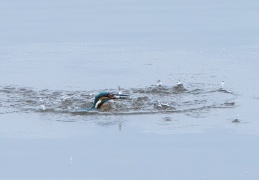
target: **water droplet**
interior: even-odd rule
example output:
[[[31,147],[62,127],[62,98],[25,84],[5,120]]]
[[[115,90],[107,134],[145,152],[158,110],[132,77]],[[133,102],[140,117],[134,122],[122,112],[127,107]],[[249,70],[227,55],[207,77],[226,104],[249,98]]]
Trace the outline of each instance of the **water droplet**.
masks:
[[[225,88],[224,87],[224,81],[221,81],[221,89]]]
[[[158,79],[156,86],[160,86],[158,87],[162,86],[162,82],[159,80]]]
[[[121,90],[120,86],[118,86],[118,90],[119,90],[118,94],[122,94],[122,90]]]
[[[179,79],[177,82],[177,86],[180,85],[182,85],[182,83]]]
[[[46,110],[46,106],[44,105],[40,105],[41,110],[44,110],[42,111]]]

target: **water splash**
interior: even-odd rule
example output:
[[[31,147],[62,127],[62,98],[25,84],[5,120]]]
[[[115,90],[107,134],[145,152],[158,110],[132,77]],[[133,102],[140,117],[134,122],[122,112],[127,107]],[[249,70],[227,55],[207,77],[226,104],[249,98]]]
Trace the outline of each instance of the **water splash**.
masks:
[[[162,84],[161,80],[158,80],[156,86],[161,87],[162,85]]]
[[[96,91],[66,91],[38,90],[32,89],[30,88],[6,86],[0,86],[0,99],[1,97],[0,110],[1,113],[20,112],[32,112],[51,113],[61,115],[122,115],[144,114],[163,113],[184,113],[196,117],[200,116],[201,118],[209,109],[218,108],[232,108],[236,106],[235,100],[237,95],[231,92],[218,89],[218,86],[213,84],[204,84],[200,83],[187,84],[179,83],[172,87],[164,86],[159,87],[157,86],[153,86],[142,88],[134,88],[123,90],[129,93],[130,97],[126,99],[119,99],[112,102],[108,102],[106,108],[99,111],[83,112],[79,112],[78,109],[88,107],[92,104],[94,97],[98,92],[105,91],[115,92],[117,90],[111,89],[107,89]],[[123,91],[122,90],[119,86],[119,91]]]
[[[225,82],[223,81],[221,81],[221,86],[219,90],[220,91],[226,93],[232,93],[232,91],[230,90],[228,90],[224,88]]]
[[[236,117],[232,122],[233,123],[240,123],[239,115],[238,113]]]

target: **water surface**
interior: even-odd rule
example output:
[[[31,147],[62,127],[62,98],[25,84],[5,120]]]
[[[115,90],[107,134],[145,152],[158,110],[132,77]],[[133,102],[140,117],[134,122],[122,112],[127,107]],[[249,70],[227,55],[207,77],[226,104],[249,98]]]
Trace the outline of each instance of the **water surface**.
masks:
[[[0,40],[0,135],[1,149],[0,178],[5,179],[174,179],[252,179],[258,178],[258,111],[259,95],[258,76],[259,68],[258,4],[256,0],[228,2],[224,1],[165,1],[124,1],[116,0],[108,1],[38,1],[26,0],[24,1],[0,1]],[[102,91],[118,92],[118,85],[131,96],[127,99],[110,102],[107,110],[80,113],[77,108],[90,106],[95,95]],[[183,83],[183,88],[176,88],[179,80]],[[162,81],[162,86],[156,86],[158,80]],[[223,80],[225,87],[220,87]]]

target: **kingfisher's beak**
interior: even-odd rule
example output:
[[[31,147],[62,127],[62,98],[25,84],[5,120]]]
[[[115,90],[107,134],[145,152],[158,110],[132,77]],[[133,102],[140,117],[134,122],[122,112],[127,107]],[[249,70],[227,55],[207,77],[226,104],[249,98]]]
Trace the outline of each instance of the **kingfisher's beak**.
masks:
[[[127,99],[129,96],[130,95],[124,94],[114,94],[114,98],[117,99]]]

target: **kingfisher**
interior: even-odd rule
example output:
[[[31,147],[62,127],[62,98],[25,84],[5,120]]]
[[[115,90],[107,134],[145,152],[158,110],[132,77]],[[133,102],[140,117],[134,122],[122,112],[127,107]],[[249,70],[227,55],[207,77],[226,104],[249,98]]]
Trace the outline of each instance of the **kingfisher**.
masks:
[[[108,92],[102,92],[97,95],[96,96],[94,102],[92,106],[92,108],[99,109],[102,107],[106,106],[106,102],[112,99],[117,99],[117,96],[116,98],[115,94]]]
[[[108,92],[102,92],[97,95],[96,95],[93,103],[90,107],[86,108],[82,108],[79,110],[88,111],[92,109],[99,109],[106,106],[106,102],[113,99],[128,99],[126,98],[130,95],[126,94],[119,94]]]
[[[106,106],[106,102],[113,99],[127,99],[129,95],[130,94],[118,94],[110,92],[102,92],[97,95],[96,95],[93,103],[90,107],[84,108],[80,108],[77,110],[82,111],[89,111],[93,109],[99,109]]]

